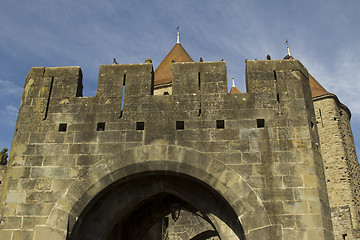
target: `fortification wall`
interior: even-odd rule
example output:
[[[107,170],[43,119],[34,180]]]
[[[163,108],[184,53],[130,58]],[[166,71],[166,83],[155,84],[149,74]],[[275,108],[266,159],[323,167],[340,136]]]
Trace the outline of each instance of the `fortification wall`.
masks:
[[[81,212],[98,199],[97,195],[116,181],[125,181],[132,174],[142,174],[147,171],[183,174],[201,181],[223,196],[236,213],[247,239],[333,239],[332,229],[322,160],[318,147],[319,143],[307,71],[298,61],[248,61],[246,68],[247,93],[237,94],[227,94],[226,62],[173,63],[172,95],[153,95],[153,64],[105,65],[100,67],[97,93],[95,97],[81,97],[82,81],[81,69],[77,67],[32,68],[26,80],[11,153],[5,195],[0,207],[3,220],[0,232],[6,239],[41,239],[45,234],[47,238],[64,239],[69,234]],[[125,202],[130,201],[130,196],[124,194]],[[99,225],[89,230],[105,228]],[[95,222],[105,222],[105,218]]]
[[[329,96],[320,98],[314,101],[315,110],[319,132],[322,156],[324,161],[326,179],[329,194],[330,206],[332,209],[332,215],[334,226],[334,231],[336,239],[343,239],[344,235],[348,239],[357,239],[353,230],[359,228],[360,219],[359,216],[359,184],[360,170],[356,155],[355,148],[350,125],[350,118],[348,109],[344,108],[338,101],[336,96]]]
[[[4,182],[5,177],[6,173],[7,166],[0,165],[0,200],[2,197],[2,193]]]

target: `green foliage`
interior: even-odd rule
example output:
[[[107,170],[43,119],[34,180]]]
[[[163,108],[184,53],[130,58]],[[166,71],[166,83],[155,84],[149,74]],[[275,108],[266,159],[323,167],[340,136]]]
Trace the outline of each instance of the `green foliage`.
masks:
[[[0,159],[1,157],[0,161],[0,165],[7,165],[8,157],[8,152],[7,154],[8,149],[4,147],[1,151],[0,154]]]

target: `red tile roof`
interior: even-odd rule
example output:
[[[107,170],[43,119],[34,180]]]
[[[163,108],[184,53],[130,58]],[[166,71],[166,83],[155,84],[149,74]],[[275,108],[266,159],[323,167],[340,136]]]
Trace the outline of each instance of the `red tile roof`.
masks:
[[[233,86],[230,91],[230,95],[231,94],[241,93],[241,91],[235,86]]]
[[[177,62],[194,62],[193,60],[182,46],[180,43],[176,43],[175,45],[160,64],[155,71],[154,76],[154,86],[173,82],[172,81],[172,68],[171,70],[173,60]]]
[[[310,87],[312,94],[313,99],[315,97],[322,96],[330,93],[323,88],[315,79],[310,73],[309,75],[309,79]]]

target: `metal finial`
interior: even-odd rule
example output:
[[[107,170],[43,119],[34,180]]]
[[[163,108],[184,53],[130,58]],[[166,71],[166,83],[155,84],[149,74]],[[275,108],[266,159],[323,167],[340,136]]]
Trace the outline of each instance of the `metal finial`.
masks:
[[[235,87],[235,81],[233,76],[232,81],[232,87]]]
[[[290,49],[288,44],[288,40],[286,40],[287,48],[289,57],[290,55],[291,57]]]
[[[177,43],[180,43],[180,39],[179,26],[177,26]]]

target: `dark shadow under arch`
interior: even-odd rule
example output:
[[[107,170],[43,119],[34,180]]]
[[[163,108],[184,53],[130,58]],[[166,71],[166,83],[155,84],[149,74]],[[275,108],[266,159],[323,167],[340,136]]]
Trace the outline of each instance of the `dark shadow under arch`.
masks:
[[[183,209],[192,212],[199,211],[205,217],[209,214],[215,215],[224,223],[231,228],[234,233],[242,240],[246,239],[237,215],[228,202],[216,191],[206,184],[190,176],[173,172],[159,171],[153,171],[135,174],[122,179],[112,184],[99,193],[87,206],[81,213],[74,226],[69,240],[98,239],[106,240],[115,239],[142,239],[144,232],[148,231],[155,222],[170,213],[170,205],[174,198],[181,202]]]

